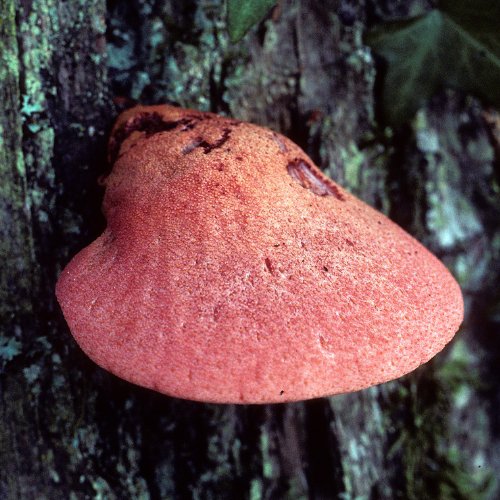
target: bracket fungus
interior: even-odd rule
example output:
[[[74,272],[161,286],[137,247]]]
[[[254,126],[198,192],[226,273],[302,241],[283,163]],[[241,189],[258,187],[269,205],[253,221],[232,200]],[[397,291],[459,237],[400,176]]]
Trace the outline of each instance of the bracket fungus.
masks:
[[[425,248],[393,222],[352,195],[324,175],[300,148],[283,136],[261,127],[216,115],[168,106],[135,107],[119,116],[110,139],[109,154],[114,167],[104,182],[106,188],[103,206],[108,226],[101,236],[81,252],[64,269],[55,290],[71,332],[82,349],[101,367],[129,381],[175,397],[219,403],[259,403],[292,401],[354,391],[402,376],[429,360],[451,340],[463,318],[463,302],[459,287],[445,267]]]

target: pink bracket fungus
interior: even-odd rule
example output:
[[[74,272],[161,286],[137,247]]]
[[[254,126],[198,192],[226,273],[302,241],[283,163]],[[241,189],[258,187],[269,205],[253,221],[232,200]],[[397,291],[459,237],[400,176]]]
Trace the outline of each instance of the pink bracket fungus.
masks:
[[[82,349],[101,367],[131,382],[176,397],[218,403],[259,403],[292,401],[354,391],[402,376],[429,360],[451,340],[463,318],[463,302],[459,287],[448,271],[431,253],[393,222],[352,195],[325,176],[296,144],[268,129],[211,114],[167,106],[136,107],[120,115],[111,136],[109,152],[114,168],[104,182],[106,189],[103,205],[108,227],[99,238],[73,258],[58,280],[56,293],[71,332]]]

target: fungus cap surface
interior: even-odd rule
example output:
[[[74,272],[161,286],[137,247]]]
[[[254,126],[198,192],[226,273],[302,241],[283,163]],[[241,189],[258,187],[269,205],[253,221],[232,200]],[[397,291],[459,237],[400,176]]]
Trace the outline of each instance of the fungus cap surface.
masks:
[[[71,332],[82,349],[100,366],[129,381],[177,397],[210,402],[253,403],[293,401],[353,391],[399,377],[429,360],[449,342],[462,322],[463,304],[459,287],[445,267],[419,243],[390,220],[325,177],[302,150],[286,138],[262,127],[210,114],[166,106],[136,107],[120,115],[110,139],[109,156],[115,167],[105,181],[103,209],[108,223],[104,233],[69,262],[57,284],[56,293]]]

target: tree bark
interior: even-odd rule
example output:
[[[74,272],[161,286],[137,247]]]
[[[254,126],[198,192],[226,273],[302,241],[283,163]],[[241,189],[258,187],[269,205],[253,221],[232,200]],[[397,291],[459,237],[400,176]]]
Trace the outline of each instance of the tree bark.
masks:
[[[498,116],[470,97],[449,91],[439,93],[407,126],[388,134],[377,121],[379,75],[371,52],[363,43],[363,34],[375,22],[426,7],[426,2],[410,1],[284,0],[242,42],[231,46],[226,33],[222,0],[154,1],[0,0],[0,173],[0,256],[0,499],[60,498],[343,499],[499,498],[500,489],[493,472],[500,469],[497,368],[500,356],[499,330],[500,216],[498,143],[494,134]],[[104,147],[116,113],[131,103],[174,102],[182,106],[223,113],[270,127],[292,138],[337,181],[408,229],[447,264],[463,286],[467,316],[460,334],[442,354],[406,378],[355,393],[300,403],[258,406],[210,405],[173,399],[123,382],[88,361],[73,341],[54,297],[55,280],[67,261],[101,232],[105,223],[100,212],[102,194],[96,179],[107,171]]]

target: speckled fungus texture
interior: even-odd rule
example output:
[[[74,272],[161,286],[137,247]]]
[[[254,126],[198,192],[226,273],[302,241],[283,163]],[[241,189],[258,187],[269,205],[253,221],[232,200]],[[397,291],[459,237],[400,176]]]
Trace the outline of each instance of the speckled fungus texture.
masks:
[[[61,275],[56,292],[65,317],[78,344],[100,366],[129,381],[169,395],[201,401],[228,403],[258,403],[292,401],[354,391],[399,377],[429,360],[449,342],[462,322],[463,304],[460,288],[444,266],[420,244],[390,220],[325,177],[304,152],[287,138],[262,127],[210,114],[166,106],[138,107],[121,114],[112,133],[109,149],[113,170],[104,182],[106,188],[103,206],[108,225],[104,233],[71,261]]]

